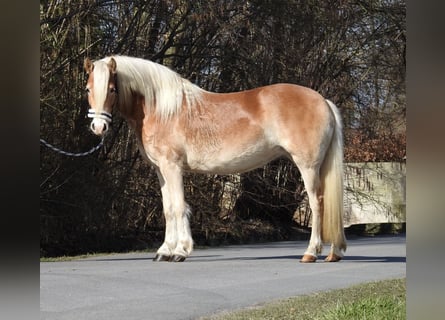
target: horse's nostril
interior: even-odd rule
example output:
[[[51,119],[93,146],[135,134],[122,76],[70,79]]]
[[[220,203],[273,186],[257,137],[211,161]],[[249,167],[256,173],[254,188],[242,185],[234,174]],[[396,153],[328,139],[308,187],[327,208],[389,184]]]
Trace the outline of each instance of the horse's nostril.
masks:
[[[92,122],[90,127],[92,131],[95,131],[95,127],[94,122]]]
[[[108,129],[107,123],[104,123],[103,130],[103,132],[106,132]]]

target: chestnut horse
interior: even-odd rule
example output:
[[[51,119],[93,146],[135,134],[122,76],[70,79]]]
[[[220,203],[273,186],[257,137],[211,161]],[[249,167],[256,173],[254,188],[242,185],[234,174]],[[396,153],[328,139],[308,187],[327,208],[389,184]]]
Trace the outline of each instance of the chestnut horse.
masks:
[[[278,157],[284,156],[290,158],[301,172],[312,211],[312,229],[308,247],[300,262],[315,262],[322,249],[324,243],[331,243],[331,250],[325,261],[334,262],[342,259],[346,246],[343,223],[343,148],[341,120],[339,112],[334,104],[309,88],[291,84],[276,84],[236,93],[214,93],[205,91],[166,67],[148,60],[116,55],[93,62],[87,58],[83,64],[88,76],[86,87],[90,109],[88,115],[92,119],[91,130],[98,136],[104,135],[110,127],[112,109],[116,107],[135,132],[140,152],[155,167],[160,182],[166,226],[164,241],[153,260],[182,262],[192,253],[193,243],[189,223],[190,208],[184,198],[183,171],[220,174],[242,173],[259,167]]]

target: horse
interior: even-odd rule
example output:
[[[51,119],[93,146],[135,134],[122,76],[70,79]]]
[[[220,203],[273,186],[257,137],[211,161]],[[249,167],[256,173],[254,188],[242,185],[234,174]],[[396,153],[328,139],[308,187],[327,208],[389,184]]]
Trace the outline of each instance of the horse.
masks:
[[[116,108],[135,133],[139,150],[143,157],[155,167],[161,188],[163,211],[165,219],[165,237],[153,260],[162,261],[183,262],[193,251],[193,242],[189,221],[191,210],[184,197],[183,172],[222,174],[242,173],[262,166],[279,157],[287,157],[293,161],[301,174],[312,212],[312,228],[308,246],[299,262],[316,262],[326,242],[331,244],[331,249],[324,261],[333,262],[340,261],[347,246],[343,223],[343,145],[341,117],[337,106],[312,89],[294,84],[279,83],[233,93],[217,93],[204,90],[167,67],[149,60],[121,55],[114,55],[95,61],[85,58],[84,67],[88,78],[86,84],[89,106],[88,117],[92,119],[90,127],[94,134],[104,136],[111,125],[113,108]]]

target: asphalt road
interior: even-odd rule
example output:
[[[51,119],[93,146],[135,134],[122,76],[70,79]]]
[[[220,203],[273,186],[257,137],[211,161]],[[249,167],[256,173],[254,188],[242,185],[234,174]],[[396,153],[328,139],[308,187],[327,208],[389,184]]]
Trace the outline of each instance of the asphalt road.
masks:
[[[254,305],[277,299],[350,286],[356,284],[370,281],[406,277],[406,236],[384,236],[378,237],[348,239],[348,249],[343,261],[336,263],[326,263],[321,259],[314,264],[302,264],[298,262],[307,245],[307,241],[295,241],[225,247],[197,250],[183,263],[153,262],[154,253],[122,254],[96,257],[68,262],[54,262],[40,263],[40,319],[93,319],[98,320],[129,319],[195,319],[207,315]],[[328,254],[329,247],[325,247],[323,254]]]

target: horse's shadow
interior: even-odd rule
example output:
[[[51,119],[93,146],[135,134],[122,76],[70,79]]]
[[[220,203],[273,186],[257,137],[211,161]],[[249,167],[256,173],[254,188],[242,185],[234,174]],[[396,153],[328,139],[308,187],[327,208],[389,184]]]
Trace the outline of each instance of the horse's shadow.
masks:
[[[188,261],[199,262],[206,262],[229,261],[244,261],[267,260],[287,260],[300,261],[303,256],[301,255],[293,255],[253,257],[234,257],[226,258],[222,255],[203,255],[199,256],[192,256],[188,258]],[[341,261],[347,262],[351,262],[392,263],[406,263],[406,257],[394,256],[346,256]],[[320,256],[317,261],[323,261],[327,256]]]
[[[303,255],[293,255],[271,256],[243,257],[244,256],[225,258],[224,255],[203,255],[193,256],[187,258],[186,262],[199,262],[203,263],[210,262],[235,261],[246,261],[287,260],[300,261]],[[355,262],[378,263],[406,263],[406,257],[394,256],[346,256],[341,260],[344,262]],[[150,256],[146,256],[142,257],[102,258],[92,259],[88,259],[88,261],[142,261],[144,260],[149,261],[154,258]],[[326,256],[320,256],[318,261],[322,262]]]
[[[397,263],[406,263],[406,256],[355,256],[345,256],[343,260],[347,261],[368,262],[378,262]]]

